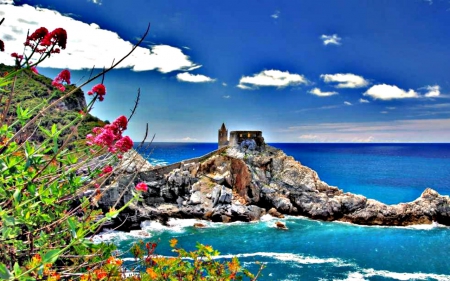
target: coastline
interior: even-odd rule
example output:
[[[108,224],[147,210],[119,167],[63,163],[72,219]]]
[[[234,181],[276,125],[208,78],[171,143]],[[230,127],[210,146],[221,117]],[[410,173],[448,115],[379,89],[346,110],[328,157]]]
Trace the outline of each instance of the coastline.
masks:
[[[284,152],[265,144],[265,148],[258,151],[241,151],[237,148],[227,148],[183,162],[172,164],[170,168],[162,167],[138,174],[138,180],[146,182],[150,186],[148,194],[144,194],[144,205],[135,205],[109,227],[121,225],[123,230],[140,229],[140,222],[147,220],[158,220],[164,224],[171,218],[193,218],[224,222],[241,221],[256,221],[268,212],[279,218],[285,215],[303,216],[324,221],[340,221],[364,225],[377,225],[402,226],[439,223],[449,226],[448,196],[442,196],[428,188],[419,198],[412,202],[394,205],[387,205],[360,195],[347,193],[320,180],[316,172],[302,165]],[[105,199],[100,202],[103,209],[108,208],[108,198],[111,202],[128,180],[124,177],[118,185],[112,187]]]

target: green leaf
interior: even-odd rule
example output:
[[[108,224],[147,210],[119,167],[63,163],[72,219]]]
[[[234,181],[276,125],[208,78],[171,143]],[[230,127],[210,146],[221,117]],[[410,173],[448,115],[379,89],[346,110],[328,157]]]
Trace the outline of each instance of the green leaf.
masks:
[[[8,280],[12,277],[11,274],[4,264],[0,263],[0,279]]]
[[[14,272],[15,276],[19,276],[22,272],[22,271],[18,263],[16,262],[14,265]]]
[[[51,128],[51,131],[52,135],[55,135],[57,131],[57,127],[56,124],[53,124]]]
[[[56,249],[48,251],[46,254],[43,255],[42,259],[42,263],[44,264],[49,263],[53,264],[57,259],[59,255],[59,250]]]
[[[75,221],[73,217],[69,217],[67,221],[68,224],[72,235],[75,238],[77,238],[76,229],[76,225]]]
[[[21,199],[21,193],[19,188],[17,188],[14,193],[13,196],[13,197],[15,201],[15,202],[20,203]]]

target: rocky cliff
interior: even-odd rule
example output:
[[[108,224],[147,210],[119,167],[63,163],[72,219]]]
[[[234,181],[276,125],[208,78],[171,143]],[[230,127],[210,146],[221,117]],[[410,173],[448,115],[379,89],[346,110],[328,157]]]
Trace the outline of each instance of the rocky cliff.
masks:
[[[387,205],[360,195],[347,193],[320,180],[316,172],[298,162],[278,149],[266,145],[261,151],[242,151],[237,147],[223,150],[201,161],[191,161],[172,170],[157,169],[141,172],[133,180],[121,200],[121,205],[131,198],[131,191],[137,182],[146,182],[149,188],[143,195],[143,199],[121,213],[114,223],[125,230],[140,228],[140,221],[152,219],[166,220],[170,217],[183,218],[199,218],[218,222],[243,221],[255,221],[268,212],[274,216],[297,215],[328,221],[334,220],[366,225],[380,225],[403,226],[417,224],[428,224],[435,222],[450,226],[450,200],[448,196],[441,196],[434,190],[426,189],[418,199],[412,202],[393,205]],[[105,211],[114,203],[133,177],[125,175],[114,185],[109,188],[99,203]]]

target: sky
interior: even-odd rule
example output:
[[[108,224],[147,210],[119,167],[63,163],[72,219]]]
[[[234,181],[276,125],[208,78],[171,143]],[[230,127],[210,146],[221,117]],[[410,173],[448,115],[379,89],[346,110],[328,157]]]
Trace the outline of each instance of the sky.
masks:
[[[144,33],[149,23],[151,31],[134,53],[104,78],[107,91],[104,102],[96,103],[92,113],[100,118],[112,121],[118,116],[130,114],[139,88],[141,95],[136,114],[131,121],[127,133],[134,141],[141,141],[147,124],[156,141],[216,142],[218,130],[224,121],[229,130],[261,130],[267,142],[450,142],[450,34],[450,2],[446,0],[320,0],[249,0],[245,1],[171,0],[21,0],[0,0],[0,18],[6,18],[0,29],[0,39],[5,42],[5,52],[0,53],[0,63],[13,64],[12,52],[22,52],[26,34],[42,26],[52,30],[59,27],[66,29],[68,34],[67,48],[37,67],[40,73],[53,78],[63,69],[71,70],[73,83],[80,84],[89,76],[92,68],[97,73],[125,55]],[[101,80],[97,80],[84,87],[85,93]]]

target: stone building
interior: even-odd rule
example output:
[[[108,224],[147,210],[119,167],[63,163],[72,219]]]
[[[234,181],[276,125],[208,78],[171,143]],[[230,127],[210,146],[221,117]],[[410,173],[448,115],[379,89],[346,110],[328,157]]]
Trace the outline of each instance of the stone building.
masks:
[[[224,122],[218,132],[218,147],[220,148],[228,145],[228,130],[227,130],[225,125]]]
[[[255,149],[258,149],[264,146],[265,143],[262,135],[262,131],[230,131],[230,138],[228,141],[228,131],[224,123],[223,123],[219,131],[218,140],[218,144],[219,148],[229,145],[230,146],[237,146],[248,145],[255,146]]]

